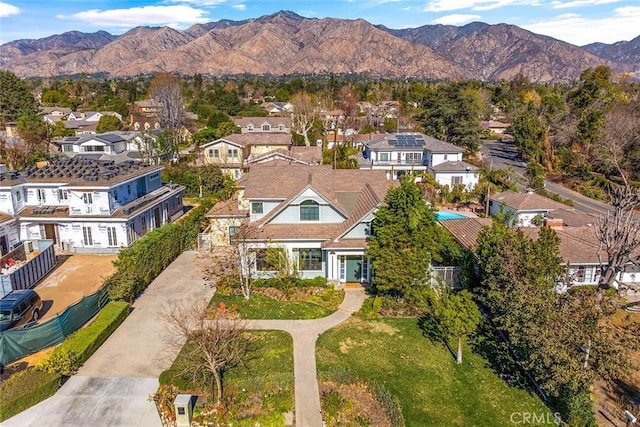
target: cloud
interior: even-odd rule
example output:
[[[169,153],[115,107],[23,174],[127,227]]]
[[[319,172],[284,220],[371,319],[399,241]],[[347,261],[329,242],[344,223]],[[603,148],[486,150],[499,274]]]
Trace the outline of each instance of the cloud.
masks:
[[[182,4],[194,5],[192,6],[208,7],[215,6],[226,3],[226,0],[170,0],[167,2],[171,3]]]
[[[20,13],[20,9],[17,7],[10,4],[4,2],[0,2],[0,17],[5,17],[13,15],[16,15]]]
[[[539,0],[429,0],[424,9],[425,12],[441,12],[465,9],[471,9],[476,11],[487,10],[516,5],[523,6],[534,6],[539,5]]]
[[[186,24],[205,23],[210,20],[205,16],[205,11],[187,6],[175,5],[177,6],[152,6],[136,7],[124,9],[100,10],[96,9],[79,12],[69,16],[58,15],[57,17],[63,19],[75,19],[88,22],[96,26],[105,27],[121,27],[126,28],[144,25],[179,27]]]
[[[521,25],[521,27],[536,33],[550,36],[580,46],[595,42],[612,43],[623,40],[630,40],[638,35],[638,22],[640,22],[640,7],[630,6],[615,9],[612,16],[597,18],[589,18],[576,14],[563,14],[548,20]]]
[[[246,10],[246,4],[234,4],[232,7],[237,10],[243,11]]]
[[[461,14],[454,14],[450,15],[444,16],[432,21],[433,24],[452,25],[460,25],[464,24],[481,19],[481,15]]]
[[[621,0],[575,0],[566,2],[558,0],[551,3],[552,7],[556,9],[569,8],[574,8],[586,6],[594,6],[619,2]]]

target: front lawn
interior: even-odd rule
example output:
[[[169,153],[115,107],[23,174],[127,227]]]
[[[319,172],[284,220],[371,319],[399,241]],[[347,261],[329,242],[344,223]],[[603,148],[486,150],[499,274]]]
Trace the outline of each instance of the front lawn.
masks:
[[[244,319],[310,319],[326,317],[336,311],[344,296],[344,291],[331,288],[323,288],[314,290],[310,288],[295,289],[285,292],[269,289],[256,289],[247,301],[242,295],[221,295],[216,293],[210,302],[210,306],[216,306],[222,301],[228,308],[236,304],[240,316]]]
[[[285,426],[284,414],[293,410],[294,379],[293,370],[293,344],[291,336],[287,333],[279,331],[246,331],[247,336],[252,342],[252,350],[244,361],[244,365],[234,367],[224,372],[223,381],[223,403],[226,410],[223,414],[216,417],[216,421],[228,425],[252,427],[256,425],[273,426]],[[167,384],[176,386],[180,391],[204,395],[211,393],[211,382],[206,384],[193,383],[188,378],[180,377],[179,370],[183,363],[181,352],[168,370],[164,371],[160,376],[161,385]],[[203,424],[213,419],[204,419],[201,404],[205,399],[200,396],[197,403],[198,407],[194,417]]]
[[[471,354],[469,348],[465,346],[464,363],[459,366],[455,364],[455,359],[445,346],[425,339],[414,318],[400,319],[364,320],[353,318],[320,336],[317,343],[317,365],[320,376],[335,382],[350,375],[363,380],[371,385],[379,384],[399,400],[406,426],[436,426],[441,425],[472,426],[506,426],[513,425],[510,419],[513,413],[523,413],[548,414],[553,421],[551,412],[538,397],[524,390],[508,385],[488,367],[486,360],[475,354]]]

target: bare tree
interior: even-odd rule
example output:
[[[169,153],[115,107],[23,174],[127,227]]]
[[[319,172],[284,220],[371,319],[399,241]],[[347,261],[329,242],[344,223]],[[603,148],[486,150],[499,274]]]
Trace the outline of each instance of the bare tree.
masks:
[[[252,271],[253,265],[256,259],[256,253],[251,247],[248,230],[245,226],[235,227],[236,233],[229,237],[229,244],[225,246],[217,246],[208,251],[204,252],[202,256],[205,262],[204,273],[207,279],[214,285],[218,285],[220,281],[229,278],[238,283],[242,293],[245,299],[250,299],[252,288]],[[222,222],[220,226],[226,228],[227,222]]]
[[[292,119],[293,130],[303,136],[306,146],[310,146],[309,133],[313,126],[314,121],[318,118],[319,108],[318,101],[315,97],[304,92],[294,94],[290,101],[294,107]]]
[[[251,340],[243,333],[245,329],[245,323],[234,309],[229,309],[222,302],[218,307],[211,309],[207,307],[207,301],[192,299],[165,307],[162,318],[171,337],[170,348],[177,352],[181,352],[184,362],[180,374],[189,375],[194,382],[200,380],[208,382],[213,374],[212,395],[216,396],[217,407],[222,403],[223,389],[222,378],[225,371],[234,366],[242,364],[250,349]]]
[[[171,154],[176,154],[178,150],[178,144],[180,140],[180,131],[184,123],[185,115],[184,101],[181,88],[180,81],[178,78],[166,73],[159,73],[152,81],[149,89],[149,93],[152,98],[161,105],[157,118],[158,122],[162,128],[168,132],[169,143]]]
[[[636,216],[635,211],[640,205],[640,189],[632,187],[629,183],[623,162],[626,150],[640,140],[640,117],[637,110],[629,109],[626,105],[610,111],[607,115],[607,126],[604,133],[603,143],[601,149],[601,158],[613,171],[617,173],[622,181],[620,186],[610,185],[609,194],[613,210],[598,218],[595,230],[599,243],[598,256],[600,260],[601,272],[597,287],[596,298],[596,308],[600,307],[604,294],[605,289],[613,287],[619,275],[623,270],[625,265],[638,262],[638,258],[633,256],[634,252],[640,247],[640,219]],[[603,249],[607,256],[606,262],[600,259]]]

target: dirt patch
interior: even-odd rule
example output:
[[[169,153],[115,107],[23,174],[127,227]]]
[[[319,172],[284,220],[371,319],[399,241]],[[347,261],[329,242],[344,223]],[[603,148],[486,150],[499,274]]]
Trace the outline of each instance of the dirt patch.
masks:
[[[113,262],[118,255],[84,255],[76,254],[58,258],[58,265],[55,270],[42,280],[35,288],[43,301],[43,311],[41,315],[43,320],[51,318],[62,311],[67,307],[80,300],[83,296],[91,294],[100,288],[106,278],[114,272]]]

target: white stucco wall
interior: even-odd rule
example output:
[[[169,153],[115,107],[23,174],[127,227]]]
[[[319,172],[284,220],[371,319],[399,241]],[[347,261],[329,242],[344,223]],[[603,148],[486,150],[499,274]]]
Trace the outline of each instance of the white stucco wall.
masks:
[[[471,191],[477,184],[479,180],[479,174],[471,172],[439,172],[434,175],[437,182],[441,185],[446,185],[452,188],[452,183],[453,177],[462,177],[462,182],[466,187],[468,191]]]

